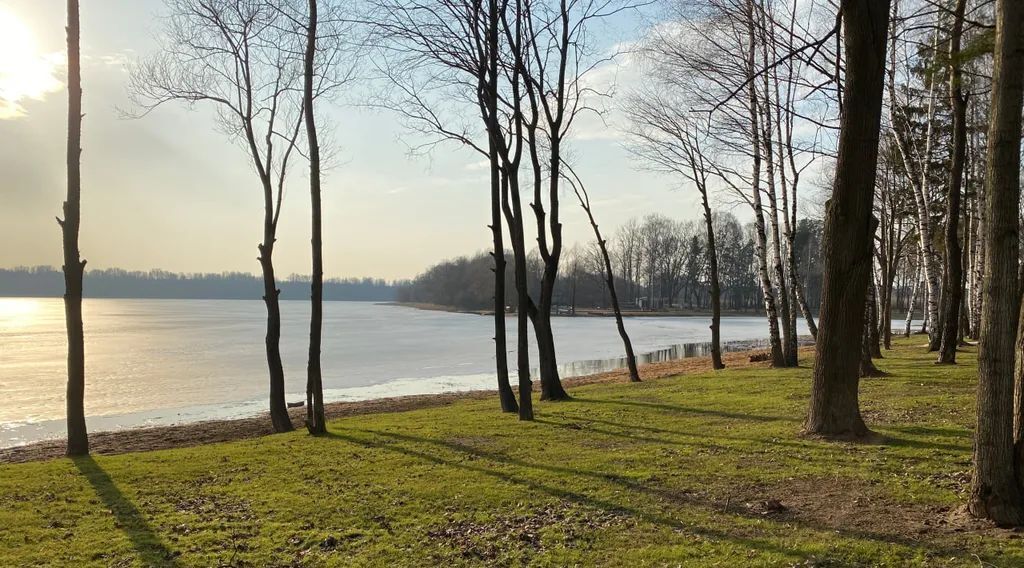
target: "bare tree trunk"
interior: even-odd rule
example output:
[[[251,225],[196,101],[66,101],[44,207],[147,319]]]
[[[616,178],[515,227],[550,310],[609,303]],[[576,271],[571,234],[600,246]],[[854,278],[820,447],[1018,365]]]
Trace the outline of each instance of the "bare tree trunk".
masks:
[[[506,294],[505,283],[506,268],[501,217],[499,168],[496,157],[491,156],[491,221],[490,228],[492,233],[493,247],[491,254],[494,261],[494,293],[493,314],[496,371],[500,404],[502,412],[514,413],[519,410],[510,382],[507,357],[507,341],[505,303]]]
[[[717,370],[726,368],[722,358],[720,334],[721,310],[721,293],[718,266],[718,259],[712,214],[706,189],[701,193],[708,244],[708,250],[710,289],[712,313],[711,332],[711,353],[713,369]]]
[[[876,318],[878,320],[876,329],[881,335],[881,343],[885,350],[891,350],[893,289],[895,282],[895,269],[896,263],[892,262],[889,268],[884,271],[883,278],[884,288],[880,302],[881,310],[880,317]],[[890,262],[887,258],[886,263]]]
[[[752,170],[752,205],[755,221],[755,240],[758,271],[769,328],[769,336],[772,367],[786,367],[786,361],[780,336],[779,323],[774,287],[769,276],[767,242],[763,209],[760,194],[760,181],[762,164],[759,115],[757,90],[753,79],[757,62],[756,53],[755,11],[753,0],[746,0],[746,16],[748,27],[747,71],[750,82],[749,93],[749,108],[751,127],[750,131],[753,155]]]
[[[863,437],[870,433],[861,416],[858,398],[860,352],[849,347],[862,344],[864,333],[864,310],[849,308],[863,306],[866,301],[872,261],[872,237],[875,227],[872,211],[877,162],[890,4],[889,0],[843,0],[841,6],[847,67],[834,189],[826,207],[822,257],[824,262],[821,310],[811,395],[805,431],[810,434],[834,437]]]
[[[869,324],[867,339],[867,343],[871,357],[879,359],[883,358],[880,347],[879,318],[879,306],[877,288],[873,278],[869,279],[868,290],[869,310],[868,314]]]
[[[808,304],[806,299],[804,287],[797,272],[798,268],[794,262],[793,275],[796,296],[801,312],[805,319],[812,338],[816,339],[818,330],[813,314]]]
[[[790,312],[789,289],[783,263],[782,242],[779,225],[778,193],[776,189],[775,134],[773,127],[773,114],[770,101],[769,74],[764,72],[765,97],[761,123],[763,127],[762,140],[764,147],[765,180],[768,200],[768,213],[770,233],[772,269],[778,289],[778,306],[781,313],[782,343],[784,361],[786,367],[797,366],[797,340],[795,330],[791,325],[794,321]],[[770,65],[766,46],[763,46],[764,66]],[[762,5],[761,13],[763,18],[764,9]],[[788,221],[788,213],[784,213]],[[780,163],[779,168],[785,167]],[[782,193],[785,195],[785,186]]]
[[[980,335],[984,274],[985,268],[985,213],[986,209],[984,193],[984,186],[975,183],[975,191],[977,196],[974,201],[972,256],[972,272],[970,320],[971,338],[978,339]],[[969,156],[974,155],[977,151],[977,143],[972,143],[972,151]],[[972,172],[980,161],[975,159],[972,164]],[[971,137],[972,142],[976,140],[976,135]]]
[[[996,25],[989,135],[986,199],[987,216],[985,230],[986,252],[981,334],[979,348],[979,377],[972,485],[968,506],[974,516],[990,519],[1000,524],[1024,525],[1024,504],[1016,476],[1024,435],[1015,436],[1013,419],[1015,339],[1020,298],[1018,284],[1021,123],[1022,99],[1024,92],[1024,4],[1015,0],[996,0]]]
[[[310,434],[317,435],[326,433],[326,421],[324,407],[321,362],[323,307],[323,263],[320,150],[314,110],[314,60],[316,51],[318,18],[317,0],[309,0],[309,7],[306,50],[304,60],[304,111],[310,163],[312,271],[311,282],[311,307],[310,338],[307,371],[307,408],[306,427]]]
[[[907,311],[905,321],[904,337],[910,337],[913,316],[920,288],[921,288],[921,266],[919,262],[915,271],[914,284],[910,298],[907,307]]]
[[[607,286],[616,320],[617,329],[624,345],[631,382],[641,382],[631,341],[625,328],[615,286],[613,269],[606,242],[603,238],[598,225],[593,215],[588,194],[582,182],[572,169],[567,167],[573,179],[567,178],[588,218],[595,235],[603,261]]]
[[[797,340],[793,317],[791,313],[792,306],[789,300],[790,294],[783,262],[782,241],[779,228],[778,215],[779,211],[778,206],[774,178],[772,153],[770,149],[765,152],[767,162],[766,177],[767,181],[769,205],[769,223],[771,234],[774,279],[778,284],[778,300],[782,325],[782,342],[785,364],[788,368],[797,365]]]
[[[860,377],[872,377],[879,376],[881,373],[874,364],[872,358],[874,355],[872,341],[872,331],[878,329],[873,324],[876,312],[876,308],[875,287],[869,282],[867,298],[865,306],[865,314],[864,337],[860,351],[861,355],[859,371]]]
[[[949,80],[950,100],[953,111],[953,147],[947,201],[945,243],[946,248],[947,266],[943,295],[946,300],[938,363],[951,364],[956,363],[956,350],[958,343],[958,330],[960,322],[960,310],[963,292],[961,282],[963,273],[959,236],[960,203],[966,150],[966,99],[963,94],[960,55],[960,47],[963,30],[966,0],[957,0],[954,12],[954,21],[950,39],[949,58]]]
[[[502,226],[502,207],[501,166],[499,152],[499,141],[503,135],[501,128],[497,122],[498,98],[497,80],[499,27],[500,23],[498,0],[488,0],[488,21],[486,39],[488,48],[487,61],[488,77],[481,81],[483,88],[485,119],[488,135],[488,153],[490,169],[491,229],[493,248],[491,254],[494,264],[494,280],[493,315],[496,371],[500,405],[503,412],[510,413],[519,412],[519,406],[510,384],[507,356],[506,307],[506,264]]]
[[[541,399],[558,401],[570,399],[560,380],[557,363],[556,351],[551,322],[554,288],[556,283],[562,246],[561,225],[559,217],[558,182],[561,159],[557,137],[552,136],[550,152],[549,217],[551,248],[545,255],[543,249],[548,248],[542,244],[542,255],[544,262],[537,312],[534,323],[538,346],[541,378]],[[544,215],[539,198],[534,205],[534,210],[538,212],[538,224],[542,226]]]
[[[510,164],[506,163],[506,174],[503,179],[502,196],[502,205],[508,223],[511,242],[513,247],[515,279],[517,291],[517,367],[519,398],[518,412],[520,420],[533,420],[532,397],[532,382],[530,374],[529,342],[530,316],[533,306],[529,293],[522,211],[518,182],[515,173],[508,174]]]
[[[68,91],[67,196],[63,206],[64,220],[58,219],[63,237],[65,292],[64,298],[68,341],[67,424],[67,456],[87,455],[89,451],[84,405],[85,374],[83,317],[82,313],[83,281],[85,261],[80,259],[79,240],[81,197],[81,166],[82,94],[81,81],[79,0],[67,0]]]
[[[264,231],[264,242],[258,246],[260,253],[259,259],[261,266],[264,289],[264,300],[267,311],[267,329],[265,339],[265,345],[270,381],[270,414],[274,432],[286,432],[294,430],[286,407],[283,365],[280,352],[281,318],[279,300],[280,291],[277,287],[272,258],[276,230],[271,218],[270,210],[268,208]],[[266,192],[271,191],[268,186]]]
[[[926,115],[927,127],[923,156],[918,156],[916,169],[909,144],[900,128],[893,127],[894,138],[903,162],[905,171],[912,187],[916,209],[916,218],[924,275],[927,288],[925,299],[925,321],[929,338],[929,351],[937,351],[940,347],[939,307],[941,279],[941,262],[932,242],[932,223],[928,197],[929,189],[928,167],[933,152],[936,79],[933,75],[929,80],[928,103]],[[890,74],[889,86],[891,101],[890,109],[892,125],[897,125],[894,114],[897,104],[893,70]],[[895,69],[895,36],[893,36],[893,69]],[[942,11],[936,11],[936,18],[941,17]],[[937,43],[933,48],[933,52],[937,52]],[[934,42],[939,41],[936,33]],[[937,28],[941,27],[940,22],[937,21]]]

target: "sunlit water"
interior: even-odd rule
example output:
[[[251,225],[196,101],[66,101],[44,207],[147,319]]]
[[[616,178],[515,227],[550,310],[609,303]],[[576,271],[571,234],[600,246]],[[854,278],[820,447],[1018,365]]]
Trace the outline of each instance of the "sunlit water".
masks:
[[[268,382],[263,343],[265,316],[262,301],[186,300],[122,300],[94,299],[84,303],[87,364],[86,410],[91,431],[253,415],[265,410]],[[359,400],[401,395],[495,388],[492,318],[355,302],[326,302],[324,307],[323,376],[326,401]],[[0,448],[63,435],[66,371],[66,340],[61,299],[0,299]],[[555,318],[554,329],[564,376],[594,373],[622,366],[623,349],[612,318],[564,318]],[[699,347],[682,345],[708,341],[709,318],[698,317],[627,318],[626,325],[641,361],[670,359],[701,352]],[[303,400],[308,342],[308,302],[284,301],[281,346],[290,401]],[[756,317],[726,317],[722,325],[722,341],[756,340],[767,336],[766,320]],[[514,318],[509,318],[509,339],[514,342]]]

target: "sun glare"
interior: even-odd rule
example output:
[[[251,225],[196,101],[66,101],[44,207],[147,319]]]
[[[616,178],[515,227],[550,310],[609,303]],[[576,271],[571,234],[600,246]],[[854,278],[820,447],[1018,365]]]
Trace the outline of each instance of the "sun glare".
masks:
[[[62,63],[63,54],[40,54],[36,40],[31,31],[18,17],[0,7],[0,119],[8,119],[23,116],[26,112],[21,103],[26,99],[40,100],[48,93],[62,89],[62,83],[55,75],[55,68]]]
[[[0,298],[0,331],[27,327],[35,321],[40,310],[40,303],[37,299],[23,298]]]

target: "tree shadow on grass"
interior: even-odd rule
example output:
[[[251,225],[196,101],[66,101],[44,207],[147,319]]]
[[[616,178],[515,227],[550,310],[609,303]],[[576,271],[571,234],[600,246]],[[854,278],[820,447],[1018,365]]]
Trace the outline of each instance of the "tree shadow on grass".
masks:
[[[543,467],[510,458],[498,453],[473,450],[463,445],[392,433],[364,430],[354,430],[353,432],[381,437],[387,441],[374,441],[328,430],[327,438],[358,445],[370,449],[384,450],[442,466],[457,468],[484,475],[504,482],[522,486],[564,501],[616,515],[627,516],[676,531],[687,532],[704,537],[735,542],[744,547],[800,557],[804,555],[781,546],[769,539],[742,536],[708,527],[692,525],[663,514],[654,508],[639,508],[630,506],[626,500],[621,502],[608,500],[597,496],[570,490],[558,484],[556,478],[549,484],[535,480],[524,474],[489,468],[475,463],[478,457],[523,469],[535,469],[553,473],[568,473],[589,476],[606,481],[622,481],[621,477],[615,474],[592,473],[565,467]],[[472,462],[461,459],[444,459],[437,451],[422,451],[392,443],[396,441],[403,441],[440,446],[456,452],[463,456],[473,458]]]
[[[722,511],[709,495],[661,487],[613,472],[593,471],[561,465],[532,463],[497,452],[487,451],[457,443],[391,432],[371,430],[349,430],[353,434],[373,436],[376,440],[329,431],[327,437],[367,448],[385,450],[439,465],[466,470],[525,487],[566,501],[616,514],[625,515],[679,532],[685,532],[709,538],[733,542],[748,548],[810,559],[810,555],[786,546],[778,536],[758,537],[718,528],[681,521],[657,507],[637,507],[631,503],[631,499],[611,500],[595,495],[571,490],[558,482],[557,476],[564,475],[589,478],[598,483],[609,483],[631,492],[643,494],[669,504],[693,506],[726,514],[737,514],[726,507]],[[849,528],[841,531],[847,537],[904,546],[910,549],[945,556],[962,556],[964,551],[957,548],[922,542],[916,539],[859,528]],[[784,520],[815,530],[822,530],[828,527],[795,519]],[[482,465],[480,459],[520,470],[494,469]],[[427,445],[441,451],[413,449],[393,442],[403,442],[417,446]],[[551,481],[546,484],[530,476],[531,471]],[[442,457],[444,451],[455,453],[454,460]],[[751,513],[752,518],[764,518]]]
[[[722,418],[767,422],[779,421],[784,422],[795,422],[795,418],[782,416],[770,416],[724,411],[714,410],[703,408],[695,408],[663,403],[646,402],[631,400],[583,398],[576,397],[572,401],[578,403],[628,406],[655,409],[673,412],[711,416]]]
[[[108,473],[90,456],[72,458],[73,463],[82,475],[87,479],[102,502],[114,515],[118,525],[128,538],[144,566],[179,567],[175,553],[168,549],[147,521],[141,511],[122,493]]]

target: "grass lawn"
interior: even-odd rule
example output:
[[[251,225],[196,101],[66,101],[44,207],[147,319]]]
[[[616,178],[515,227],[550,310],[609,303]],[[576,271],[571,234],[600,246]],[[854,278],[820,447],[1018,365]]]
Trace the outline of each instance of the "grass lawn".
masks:
[[[877,365],[891,376],[862,381],[862,406],[869,425],[886,438],[882,444],[856,445],[799,438],[809,390],[809,362],[793,370],[738,369],[629,384],[599,384],[573,389],[573,402],[538,404],[536,423],[522,423],[497,411],[497,400],[460,402],[448,407],[348,418],[331,422],[329,436],[314,439],[302,432],[186,449],[0,466],[0,566],[83,565],[110,566],[463,566],[1024,566],[1024,534],[972,522],[960,512],[969,480],[976,366],[973,347],[960,354],[958,367],[935,366],[918,339],[902,340]]]

